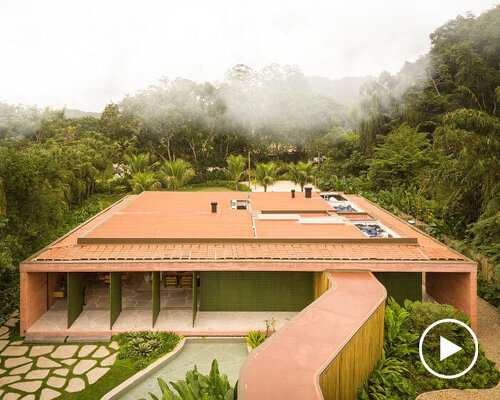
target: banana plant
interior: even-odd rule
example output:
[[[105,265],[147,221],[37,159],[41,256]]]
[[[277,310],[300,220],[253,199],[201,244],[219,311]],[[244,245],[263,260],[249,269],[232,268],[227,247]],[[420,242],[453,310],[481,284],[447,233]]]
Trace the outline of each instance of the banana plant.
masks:
[[[149,392],[149,394],[152,400],[236,400],[236,385],[233,389],[230,384],[226,374],[221,374],[219,370],[217,361],[215,358],[212,363],[210,372],[207,376],[199,373],[196,366],[192,370],[187,372],[184,380],[180,380],[176,382],[170,382],[170,386],[162,379],[158,377],[158,384],[162,393],[161,398]]]

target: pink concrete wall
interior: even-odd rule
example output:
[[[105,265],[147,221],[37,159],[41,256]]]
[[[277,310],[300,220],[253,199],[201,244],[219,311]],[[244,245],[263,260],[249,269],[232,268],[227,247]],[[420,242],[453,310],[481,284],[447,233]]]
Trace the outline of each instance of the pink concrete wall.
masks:
[[[467,273],[457,272],[444,273],[440,272],[426,272],[426,292],[440,303],[449,304],[462,311],[470,317],[471,321],[471,327],[475,332],[477,328],[477,271]]]
[[[29,273],[21,272],[20,283],[20,327],[21,335],[25,335],[26,330],[34,324],[47,310],[47,273]]]

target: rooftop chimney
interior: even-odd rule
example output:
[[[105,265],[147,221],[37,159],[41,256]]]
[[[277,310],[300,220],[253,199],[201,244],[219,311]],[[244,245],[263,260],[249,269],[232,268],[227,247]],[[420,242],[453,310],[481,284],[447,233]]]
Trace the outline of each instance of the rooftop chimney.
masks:
[[[217,202],[211,202],[211,211],[212,213],[216,213],[217,211]]]
[[[305,190],[305,198],[311,198],[312,194],[312,187],[306,187]]]
[[[295,191],[293,188],[291,191],[291,197],[294,198],[295,198]]]

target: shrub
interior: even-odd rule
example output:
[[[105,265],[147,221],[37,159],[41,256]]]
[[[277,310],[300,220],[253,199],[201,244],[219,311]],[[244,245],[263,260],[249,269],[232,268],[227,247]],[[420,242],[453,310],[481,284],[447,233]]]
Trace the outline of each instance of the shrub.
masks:
[[[478,295],[485,300],[495,307],[500,309],[500,283],[493,283],[483,278],[478,278]]]
[[[406,301],[404,307],[399,306],[394,300],[388,299],[385,312],[384,331],[384,348],[383,355],[371,374],[358,392],[358,399],[366,400],[371,399],[381,400],[386,399],[412,399],[417,394],[425,391],[449,388],[486,388],[495,385],[500,377],[500,373],[495,367],[493,362],[487,359],[481,348],[475,365],[468,373],[459,378],[451,380],[438,378],[430,374],[423,365],[418,356],[418,339],[426,328],[433,322],[447,318],[452,318],[469,323],[467,316],[450,306],[434,303],[427,303]],[[473,352],[473,345],[466,330],[451,324],[441,324],[427,334],[425,342],[426,350],[426,360],[431,367],[446,375],[452,375],[460,372],[465,369],[470,361],[469,357],[461,357],[461,354],[439,362],[439,336],[445,337],[452,342],[459,343],[463,347],[465,352]]]
[[[158,383],[162,392],[162,398],[170,400],[231,400],[235,399],[236,385],[235,388],[230,386],[227,375],[220,373],[218,366],[217,360],[213,359],[210,372],[207,376],[200,373],[198,373],[196,365],[193,370],[187,372],[184,380],[180,380],[176,382],[169,382],[172,389],[160,378],[158,378]],[[153,394],[149,393],[153,400],[159,400],[159,398]]]
[[[137,370],[142,369],[157,358],[173,350],[181,339],[181,337],[173,333],[153,332],[131,332],[119,334],[117,338],[120,348],[118,358],[123,359],[130,359]]]
[[[269,336],[268,334],[258,331],[250,331],[246,337],[246,343],[253,349],[254,349],[264,342]]]

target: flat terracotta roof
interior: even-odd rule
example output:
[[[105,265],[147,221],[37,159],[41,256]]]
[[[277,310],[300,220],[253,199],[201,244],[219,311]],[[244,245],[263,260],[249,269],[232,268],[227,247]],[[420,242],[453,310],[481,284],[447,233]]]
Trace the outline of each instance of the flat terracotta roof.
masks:
[[[353,225],[337,224],[304,224],[294,220],[256,220],[255,225],[257,237],[262,238],[305,238],[310,239],[333,238],[367,238],[362,232]]]
[[[216,192],[143,192],[136,199],[88,232],[80,237],[88,239],[100,239],[104,242],[106,238],[114,239],[171,238],[219,238],[223,237],[238,238],[250,238],[254,236],[252,226],[251,216],[249,210],[231,210],[230,205],[231,200],[245,200],[249,197],[246,193]],[[217,202],[217,213],[211,213],[211,202]]]
[[[297,218],[329,218],[326,212],[337,218],[330,205],[315,192],[312,199],[306,199],[303,193],[297,192],[294,200],[289,193],[197,192],[145,192],[140,195],[128,196],[30,258],[29,262],[64,261],[157,260],[329,260],[405,260],[420,261],[443,260],[469,261],[464,257],[424,234],[363,198],[359,196],[343,195],[347,199],[400,237],[387,239],[366,237],[346,218],[346,223],[334,224],[300,222]],[[258,214],[264,211],[298,214],[288,219],[260,219]],[[234,210],[229,207],[232,199],[245,200],[250,196],[251,206],[248,210]],[[209,206],[212,201],[218,202],[218,213],[212,213]],[[264,201],[269,197],[269,205]]]
[[[317,192],[312,192],[312,198],[305,198],[305,192],[296,192],[295,198],[292,198],[290,192],[251,192],[252,208],[253,211],[278,210],[286,211],[287,210],[292,210],[314,211],[318,210],[333,211],[333,207],[323,200]]]

